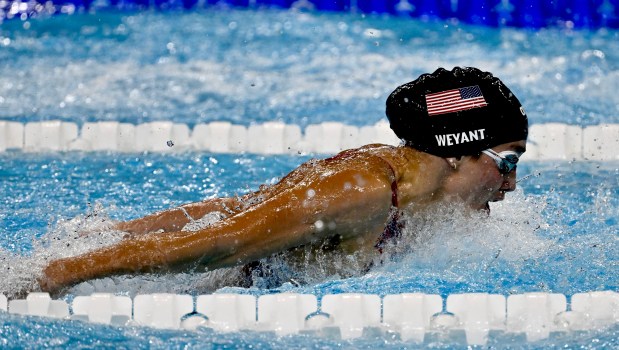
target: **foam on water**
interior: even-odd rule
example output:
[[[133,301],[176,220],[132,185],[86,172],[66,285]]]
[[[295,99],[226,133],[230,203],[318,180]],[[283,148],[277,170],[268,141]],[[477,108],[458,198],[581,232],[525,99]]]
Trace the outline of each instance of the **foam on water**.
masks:
[[[537,32],[367,16],[265,11],[217,10],[166,15],[153,11],[127,14],[102,13],[6,22],[0,27],[0,118],[22,122],[58,119],[75,122],[112,120],[134,124],[159,120],[194,124],[222,120],[244,125],[276,120],[301,126],[336,120],[357,126],[370,125],[384,118],[384,99],[393,88],[439,66],[472,65],[493,72],[509,85],[526,107],[532,123],[561,122],[583,126],[605,122],[616,123],[619,112],[616,96],[619,86],[618,30],[580,31],[545,29]],[[278,270],[274,278],[259,280],[253,288],[226,287],[238,269],[119,276],[84,282],[65,291],[65,298],[101,291],[128,294],[163,292],[199,294],[214,291],[260,294],[288,291],[321,295],[346,292],[389,294],[418,291],[445,295],[464,292],[511,293],[546,291],[567,294],[597,290],[617,290],[619,175],[616,164],[556,162],[518,165],[521,170],[533,169],[543,175],[525,180],[523,192],[511,194],[504,203],[493,204],[491,216],[459,213],[452,208],[438,208],[432,221],[409,216],[407,231],[385,260],[363,274],[364,262],[353,255],[317,256],[319,261],[298,276],[283,259],[268,260]],[[197,154],[156,155],[58,154],[47,156],[8,153],[0,156],[1,192],[5,194],[0,211],[2,246],[0,253],[0,290],[14,294],[34,287],[46,260],[80,253],[117,242],[124,234],[107,230],[110,220],[125,220],[184,203],[215,196],[241,194],[280,177],[303,161],[289,157],[213,156]],[[60,346],[143,347],[146,338],[152,348],[199,346],[273,348],[308,347],[400,348],[404,345],[383,338],[341,342],[300,336],[276,340],[269,334],[214,334],[200,331],[191,334],[130,327],[117,328],[33,319],[5,314],[0,345],[17,347]],[[530,346],[539,347],[613,348],[619,334],[616,326],[609,330],[569,334]],[[330,263],[339,267],[339,274],[323,267]],[[84,210],[86,203],[99,202],[102,206]],[[451,344],[441,343],[430,346],[447,349]],[[488,346],[505,347],[506,343],[491,342]],[[514,348],[527,347],[516,341]]]
[[[96,292],[109,292],[131,295],[159,292],[199,294],[217,291],[259,295],[276,292],[311,293],[319,297],[333,293],[356,292],[382,295],[413,292],[447,295],[456,293],[483,292],[507,295],[535,291],[546,291],[568,295],[595,290],[617,290],[616,261],[619,251],[617,236],[619,199],[619,169],[616,162],[522,162],[518,175],[535,174],[518,183],[522,189],[508,195],[503,203],[491,203],[492,215],[464,214],[452,207],[437,208],[431,220],[407,217],[408,230],[384,260],[365,273],[353,268],[358,261],[348,255],[331,256],[322,261],[342,265],[341,275],[313,264],[307,272],[301,271],[299,285],[285,278],[297,277],[282,260],[269,260],[282,263],[273,279],[261,280],[252,288],[226,287],[239,269],[223,269],[212,272],[188,271],[183,273],[130,275],[88,281],[72,287],[59,297],[67,299]],[[122,238],[122,233],[105,231],[113,220],[124,220],[217,193],[231,194],[250,190],[266,179],[271,183],[303,161],[296,157],[218,156],[192,154],[172,155],[143,154],[138,155],[90,154],[27,155],[10,153],[2,156],[0,171],[2,190],[18,204],[0,207],[4,239],[0,259],[3,276],[0,287],[16,293],[34,284],[46,259],[75,254],[110,244]],[[266,333],[236,333],[229,335],[202,331],[186,333],[129,327],[110,327],[62,321],[35,320],[7,314],[1,321],[5,326],[0,343],[27,347],[51,345],[68,347],[74,344],[138,347],[148,338],[152,347],[223,344],[232,348],[247,346],[270,348],[286,348],[305,344],[309,347],[399,348],[408,345],[385,338],[365,338],[348,342],[302,336],[274,338]],[[490,338],[489,347],[578,347],[585,348],[612,347],[619,333],[615,328],[567,334],[527,345],[520,341]],[[35,190],[13,181],[13,177],[36,179],[39,185]],[[215,189],[196,181],[196,174],[202,174]],[[442,349],[460,345],[444,342],[431,345]],[[85,202],[97,199],[103,204],[85,208]],[[82,234],[85,230],[93,232],[89,237]]]
[[[38,290],[38,284],[37,279],[42,276],[42,271],[49,261],[66,257],[75,256],[102,247],[107,246],[119,241],[126,234],[111,229],[114,223],[108,216],[101,205],[96,204],[89,213],[81,215],[69,220],[62,219],[50,226],[48,231],[41,237],[32,241],[32,250],[25,255],[18,254],[0,248],[0,269],[7,272],[4,278],[0,282],[0,289],[10,296],[15,296],[28,291]]]
[[[540,215],[541,205],[519,193],[504,203],[493,205],[492,215],[468,212],[455,205],[439,206],[431,211],[404,216],[405,229],[397,244],[388,246],[376,260],[368,276],[371,280],[374,275],[389,276],[396,279],[407,278],[408,273],[426,280],[453,278],[477,281],[495,265],[503,263],[511,270],[523,268],[524,261],[544,256],[553,242],[538,235],[536,230],[548,226]],[[29,289],[36,289],[36,281],[46,263],[53,259],[72,256],[113,244],[123,238],[126,233],[111,230],[113,223],[102,206],[96,205],[88,214],[55,223],[41,239],[34,242],[32,252],[26,256],[0,251],[4,271],[10,271],[0,285],[0,289],[14,295]],[[305,248],[303,260],[291,260],[281,254],[263,261],[271,272],[266,276],[254,276],[253,287],[262,290],[289,286],[304,288],[312,288],[344,278],[362,278],[366,274],[368,259],[363,252],[345,253],[337,251],[324,251]],[[238,284],[240,267],[206,272],[197,266],[183,273],[153,274],[117,276],[84,282],[67,290],[70,295],[88,295],[95,292],[127,293],[132,294],[162,292],[185,293],[210,293],[220,288]],[[221,213],[215,212],[189,224],[194,230],[222,219]],[[388,293],[389,289],[380,292]]]
[[[296,266],[284,260],[272,259],[268,262],[277,271],[272,278],[258,279],[253,289],[232,288],[237,292],[268,293],[271,289],[325,294],[332,291],[371,292],[381,294],[413,291],[449,293],[471,291],[506,293],[546,290],[567,294],[616,287],[611,269],[619,251],[619,243],[616,238],[619,201],[619,171],[614,163],[565,162],[555,163],[539,162],[521,164],[519,175],[535,174],[520,183],[524,190],[509,194],[504,202],[492,203],[492,215],[462,214],[453,208],[437,208],[429,220],[415,215],[407,218],[407,229],[400,241],[386,256],[391,256],[365,274],[367,259],[348,254],[314,255],[314,262],[302,261]],[[33,194],[31,188],[10,181],[1,183],[8,197],[19,200],[16,212],[3,206],[3,248],[0,252],[0,268],[8,273],[0,283],[3,291],[14,294],[33,287],[47,259],[73,255],[114,243],[123,237],[122,233],[108,231],[112,221],[128,219],[182,203],[200,200],[205,195],[243,193],[265,180],[271,183],[303,161],[294,157],[159,155],[124,156],[93,154],[87,157],[76,154],[45,156],[6,154],[3,159],[3,179],[28,177],[41,183]],[[177,274],[122,276],[86,282],[67,290],[68,295],[81,295],[99,291],[135,294],[149,292],[208,293],[231,284],[239,269],[205,272],[196,267],[193,271]],[[102,204],[83,209],[85,202],[98,198]],[[118,186],[119,174],[125,181]],[[16,163],[24,165],[18,173]],[[195,174],[206,174],[203,180]]]
[[[489,256],[494,259],[499,258],[511,261],[539,256],[547,249],[548,242],[535,234],[541,226],[548,227],[539,213],[543,210],[543,203],[535,203],[533,198],[525,198],[521,191],[509,194],[504,202],[493,203],[490,216],[483,212],[468,213],[455,205],[447,206],[442,206],[429,213],[418,213],[406,219],[406,239],[396,245],[396,250],[407,250],[416,251],[415,256],[421,260],[429,260],[433,257],[439,261],[446,263],[453,261],[455,265],[468,261],[481,262]]]
[[[191,125],[219,120],[245,125],[277,119],[304,127],[308,124],[342,119],[353,125],[371,125],[384,117],[384,98],[397,86],[439,66],[476,66],[500,76],[523,102],[533,123],[560,122],[586,125],[615,121],[619,108],[612,93],[619,88],[618,30],[600,30],[595,32],[546,29],[535,32],[511,29],[493,29],[439,22],[421,22],[408,19],[334,14],[312,14],[294,12],[221,10],[168,14],[153,12],[132,14],[104,13],[31,20],[26,29],[20,21],[5,22],[0,31],[0,118],[38,120],[54,117],[79,123],[106,120],[137,123],[159,120],[170,120]]]

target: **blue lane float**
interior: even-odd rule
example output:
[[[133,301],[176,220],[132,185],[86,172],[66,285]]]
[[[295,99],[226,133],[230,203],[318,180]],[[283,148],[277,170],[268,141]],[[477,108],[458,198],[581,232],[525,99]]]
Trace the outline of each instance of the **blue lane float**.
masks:
[[[390,15],[426,19],[453,20],[469,24],[497,27],[504,26],[538,29],[545,27],[558,27],[591,29],[608,28],[619,28],[619,0],[552,0],[548,1],[536,0],[295,0],[100,0],[86,0],[26,1],[0,1],[0,23],[5,19],[20,18],[24,20],[32,17],[60,13],[68,14],[101,9],[132,10],[142,10],[152,8],[160,10],[191,10],[212,7],[219,7],[299,9],[307,11],[348,12],[368,14]]]

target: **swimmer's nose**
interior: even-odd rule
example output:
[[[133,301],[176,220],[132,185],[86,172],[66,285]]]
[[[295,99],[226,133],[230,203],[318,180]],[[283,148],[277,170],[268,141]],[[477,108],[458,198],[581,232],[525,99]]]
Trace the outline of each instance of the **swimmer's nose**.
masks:
[[[516,169],[514,169],[514,170],[504,176],[504,181],[500,189],[501,191],[508,192],[514,191],[516,188]]]

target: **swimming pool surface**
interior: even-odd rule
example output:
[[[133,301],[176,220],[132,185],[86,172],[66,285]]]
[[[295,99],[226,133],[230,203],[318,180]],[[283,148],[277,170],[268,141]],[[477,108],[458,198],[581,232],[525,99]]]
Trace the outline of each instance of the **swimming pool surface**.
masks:
[[[410,292],[436,293],[445,296],[456,293],[485,292],[507,295],[535,291],[571,294],[595,290],[617,290],[617,260],[619,256],[617,237],[619,202],[619,165],[615,162],[528,162],[519,167],[520,174],[534,174],[521,182],[521,189],[503,203],[492,205],[491,217],[462,217],[449,212],[436,214],[440,219],[416,224],[414,233],[409,231],[399,246],[397,257],[365,275],[346,277],[320,275],[320,271],[306,271],[311,283],[298,287],[290,283],[275,287],[225,288],[216,290],[257,295],[286,291],[319,295],[358,292],[383,295]],[[33,282],[33,270],[38,269],[46,255],[68,255],[114,241],[117,237],[94,236],[88,239],[77,239],[74,230],[79,225],[100,225],[103,220],[131,218],[182,203],[254,190],[261,182],[271,183],[301,162],[303,157],[277,156],[186,154],[168,155],[150,154],[126,155],[91,153],[70,153],[47,155],[10,152],[0,156],[0,181],[5,202],[0,213],[2,245],[1,267],[9,278],[2,282],[5,290]],[[36,336],[39,342],[65,346],[82,340],[64,334],[86,333],[100,344],[113,345],[117,340],[130,348],[150,338],[154,347],[197,342],[232,342],[231,347],[256,342],[266,347],[280,347],[293,339],[272,340],[258,333],[242,334],[239,338],[215,333],[159,331],[143,329],[115,329],[76,322],[58,322],[9,316],[4,318],[3,339],[9,343],[16,332],[26,332],[45,324],[49,334]],[[98,292],[126,293],[130,295],[160,292],[200,294],[213,292],[208,273],[197,272],[187,274],[124,276],[83,283],[72,288],[66,298]],[[563,343],[597,347],[594,338],[607,345],[617,340],[617,328],[609,330],[554,338],[532,345]],[[398,347],[401,343],[378,339],[364,339],[342,343],[352,346],[371,347],[381,342]],[[338,344],[334,341],[300,337],[307,347]],[[19,336],[25,342],[32,338]]]
[[[618,32],[610,30],[588,31],[489,29],[445,23],[350,15],[236,10],[163,14],[158,12],[86,14],[21,22],[7,20],[0,29],[0,119],[23,122],[58,119],[79,123],[106,120],[139,123],[164,119],[193,125],[220,119],[243,125],[278,120],[301,126],[335,120],[358,126],[373,124],[384,117],[384,101],[388,93],[396,86],[438,66],[471,65],[494,72],[521,98],[533,123],[560,122],[582,126],[619,121]],[[520,188],[503,203],[493,204],[491,216],[464,217],[447,208],[433,220],[417,220],[402,241],[393,259],[363,275],[333,276],[308,268],[304,286],[266,282],[250,289],[221,288],[211,283],[217,276],[198,271],[183,274],[124,276],[87,282],[73,287],[63,298],[100,292],[135,294],[162,292],[199,294],[211,291],[262,294],[288,291],[318,295],[359,292],[383,295],[410,292],[441,294],[483,292],[507,295],[535,291],[571,294],[599,290],[618,290],[619,232],[619,162],[530,161],[519,166]],[[13,292],[32,284],[45,258],[78,253],[120,239],[114,234],[79,237],[79,227],[102,227],[110,220],[125,220],[204,198],[241,194],[277,180],[309,157],[206,154],[197,152],[163,154],[149,153],[124,154],[89,152],[33,154],[11,151],[0,154],[0,248],[1,290]],[[59,321],[2,314],[0,318],[0,343],[3,347],[192,348],[398,348],[413,346],[393,339],[373,338],[340,341],[304,336],[274,338],[267,333],[218,334],[207,331],[169,331],[135,327],[110,327],[72,321]],[[619,327],[602,330],[564,334],[531,344],[508,339],[490,339],[490,347],[613,348],[619,341]],[[442,342],[424,345],[439,348],[461,347],[465,345]]]
[[[425,22],[402,18],[281,11],[203,10],[192,12],[156,12],[78,14],[30,21],[7,21],[0,26],[0,118],[18,121],[58,119],[75,122],[111,120],[135,124],[158,120],[168,120],[191,125],[220,119],[242,125],[277,120],[302,126],[335,120],[358,126],[373,124],[384,117],[384,100],[394,88],[440,66],[475,66],[495,73],[511,88],[524,104],[533,123],[557,122],[586,125],[617,121],[617,98],[610,92],[619,90],[619,30],[577,31],[546,29],[535,31],[475,27],[446,22]]]

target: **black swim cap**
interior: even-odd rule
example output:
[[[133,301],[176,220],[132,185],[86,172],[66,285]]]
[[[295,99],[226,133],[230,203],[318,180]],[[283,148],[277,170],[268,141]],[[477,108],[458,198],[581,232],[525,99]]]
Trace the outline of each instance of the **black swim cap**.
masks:
[[[490,73],[468,67],[463,68],[457,67],[450,71],[440,68],[431,74],[423,74],[418,79],[400,86],[393,91],[386,101],[386,113],[392,130],[411,147],[441,157],[451,157],[477,154],[486,149],[505,143],[527,139],[528,133],[528,122],[526,114],[519,101],[501,81]]]

